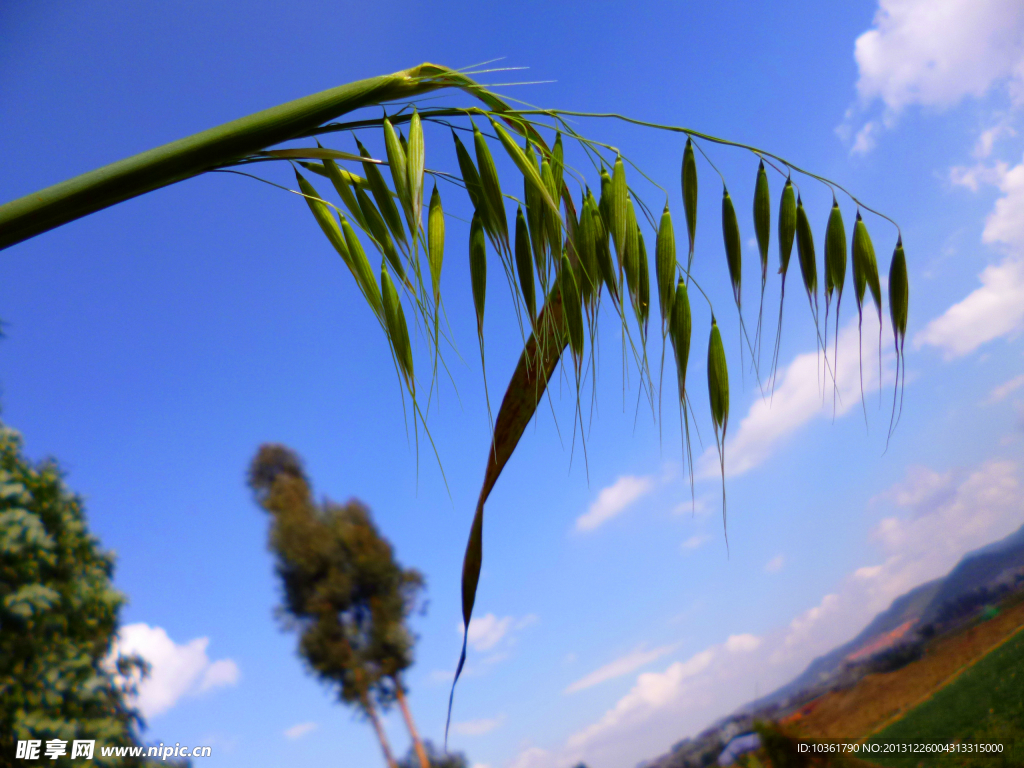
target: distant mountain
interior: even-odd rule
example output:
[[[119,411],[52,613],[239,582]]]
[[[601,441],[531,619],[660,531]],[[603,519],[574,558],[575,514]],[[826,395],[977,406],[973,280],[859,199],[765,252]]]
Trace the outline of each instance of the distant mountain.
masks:
[[[1003,539],[966,554],[946,576],[923,584],[895,599],[889,608],[876,616],[865,629],[849,642],[814,660],[805,671],[790,683],[767,696],[742,708],[743,713],[782,702],[833,678],[848,661],[858,661],[891,647],[904,638],[913,637],[925,627],[938,621],[960,602],[979,595],[983,599],[988,592],[1003,583],[1011,587],[1024,572],[1024,525],[1017,531]]]
[[[719,720],[697,736],[680,741],[666,754],[640,764],[647,768],[687,768],[706,764],[714,759],[732,736],[749,729],[756,719],[773,719],[798,708],[801,704],[835,686],[851,684],[867,671],[878,670],[870,665],[886,658],[885,651],[901,654],[917,640],[933,631],[941,631],[977,614],[980,607],[1011,589],[1024,589],[1024,528],[1023,524],[1016,532],[1003,539],[966,554],[946,576],[924,583],[895,599],[889,608],[879,614],[852,640],[817,658],[793,681],[770,694],[742,707],[732,714]]]
[[[868,626],[852,640],[815,659],[804,672],[787,685],[747,706],[743,710],[758,709],[768,705],[780,703],[831,678],[842,665],[844,660],[876,639],[893,631],[911,621],[916,623],[941,589],[943,582],[941,578],[921,585],[894,600],[889,608],[876,616]]]
[[[1024,567],[1024,525],[1019,530],[1000,541],[987,545],[964,556],[958,564],[942,581],[942,585],[921,617],[921,623],[926,624],[936,620],[941,614],[943,607],[979,589],[991,588],[1002,582],[1012,584],[1014,574]]]

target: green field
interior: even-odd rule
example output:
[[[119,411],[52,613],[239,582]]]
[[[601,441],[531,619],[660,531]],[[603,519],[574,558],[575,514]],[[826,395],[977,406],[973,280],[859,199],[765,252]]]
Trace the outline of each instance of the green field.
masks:
[[[871,738],[868,743],[945,743],[957,741],[963,744],[1001,743],[1004,751],[996,755],[965,754],[945,756],[922,755],[902,756],[872,755],[870,759],[879,765],[895,768],[918,768],[962,766],[996,768],[1024,766],[1024,632],[1018,632],[1014,637],[987,655],[950,684],[896,722]]]

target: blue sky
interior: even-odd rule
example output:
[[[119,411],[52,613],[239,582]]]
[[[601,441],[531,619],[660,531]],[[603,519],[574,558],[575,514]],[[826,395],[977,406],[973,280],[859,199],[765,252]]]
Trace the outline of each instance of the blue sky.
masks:
[[[488,503],[484,562],[467,671],[456,694],[451,745],[487,768],[560,768],[582,758],[593,768],[633,765],[800,671],[814,656],[849,638],[896,595],[950,568],[962,553],[1020,527],[1024,292],[1024,12],[1011,1],[887,0],[823,6],[791,3],[615,4],[379,4],[375,6],[217,2],[89,5],[13,2],[0,5],[0,200],[10,200],[81,172],[292,98],[428,60],[459,67],[498,56],[529,71],[493,74],[488,82],[555,81],[497,90],[541,106],[628,114],[753,143],[844,185],[902,225],[911,289],[904,416],[884,456],[894,361],[886,325],[881,406],[877,389],[877,324],[864,319],[868,429],[860,412],[853,296],[843,303],[838,374],[842,405],[820,404],[813,330],[793,260],[776,392],[770,408],[740,371],[735,318],[719,232],[719,181],[703,159],[695,273],[714,301],[732,371],[732,414],[727,448],[729,554],[723,537],[719,480],[698,450],[695,512],[681,462],[673,387],[665,395],[662,435],[647,408],[635,415],[636,372],[624,397],[616,319],[604,318],[596,414],[587,438],[587,462],[568,448],[574,405],[569,378],[528,431]],[[0,346],[3,419],[24,434],[30,455],[60,459],[70,486],[85,497],[92,529],[118,556],[116,583],[128,596],[123,645],[149,655],[155,674],[141,692],[150,740],[213,745],[212,766],[260,766],[305,759],[371,767],[382,761],[371,730],[308,677],[272,614],[278,595],[266,542],[267,522],[244,488],[244,470],[261,441],[283,441],[303,455],[318,494],[366,502],[403,563],[427,574],[429,612],[415,619],[418,661],[408,676],[411,706],[423,735],[441,740],[450,677],[459,651],[461,556],[483,470],[488,433],[466,262],[468,200],[443,188],[450,219],[444,280],[448,315],[464,365],[451,355],[459,397],[448,383],[431,420],[451,496],[429,451],[410,444],[384,338],[343,267],[297,197],[241,177],[210,174],[119,205],[9,249],[0,258],[0,311],[8,336]],[[616,145],[668,191],[681,242],[680,137],[593,120],[580,125],[589,136]],[[730,184],[745,244],[744,317],[754,324],[757,272],[750,207],[757,158],[741,151],[706,147]],[[495,264],[487,302],[488,380],[497,403],[519,353],[519,333]],[[702,370],[710,317],[695,301],[692,391],[705,446],[711,430]],[[827,189],[803,179],[800,185],[820,249],[830,202]],[[455,169],[449,136],[427,128],[427,165]],[[883,276],[896,238],[892,226],[868,216]],[[385,725],[397,753],[409,745],[400,719],[391,713]],[[771,268],[765,317],[777,313],[778,279]],[[664,193],[644,185],[640,193],[657,210]],[[856,209],[843,200],[848,233]],[[284,168],[267,175],[289,184]],[[352,149],[344,136],[327,145]]]

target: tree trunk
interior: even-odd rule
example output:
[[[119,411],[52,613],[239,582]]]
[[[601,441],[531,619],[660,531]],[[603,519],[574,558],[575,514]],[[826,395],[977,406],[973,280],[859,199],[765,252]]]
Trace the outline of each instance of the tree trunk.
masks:
[[[388,768],[397,768],[397,765],[391,752],[390,747],[375,708],[368,696],[363,703],[364,709],[370,719],[381,745]]]
[[[405,696],[400,679],[396,675],[394,679],[396,691],[396,697],[408,730],[412,739],[421,767],[422,768],[430,768],[429,762],[425,750],[416,730]]]

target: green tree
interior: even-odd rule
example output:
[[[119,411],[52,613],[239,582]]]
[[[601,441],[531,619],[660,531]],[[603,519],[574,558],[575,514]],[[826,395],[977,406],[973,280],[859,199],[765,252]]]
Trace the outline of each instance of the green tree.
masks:
[[[469,762],[464,753],[460,752],[447,752],[438,748],[429,740],[424,740],[423,745],[429,768],[469,768]],[[398,768],[421,768],[422,760],[413,748],[411,748],[398,764]]]
[[[354,499],[343,506],[327,500],[317,505],[298,457],[282,445],[263,445],[250,466],[248,481],[260,505],[273,516],[269,539],[283,589],[283,604],[279,612],[287,627],[300,631],[299,654],[318,678],[336,688],[343,703],[356,705],[373,725],[388,764],[396,765],[377,713],[397,701],[410,733],[421,768],[429,768],[429,759],[418,736],[405,696],[402,674],[413,662],[412,651],[415,639],[406,624],[425,582],[418,571],[402,568],[394,558],[392,547],[379,533],[367,508]]]
[[[117,766],[139,761],[99,756],[99,746],[133,746],[139,744],[138,733],[143,724],[138,712],[125,702],[133,690],[131,682],[146,665],[138,658],[118,658],[116,674],[107,666],[125,597],[110,585],[115,560],[88,531],[81,499],[67,490],[58,467],[52,460],[35,466],[23,456],[21,435],[0,423],[0,764],[14,763],[17,740],[67,740],[69,756],[73,740],[96,740],[95,765]]]

